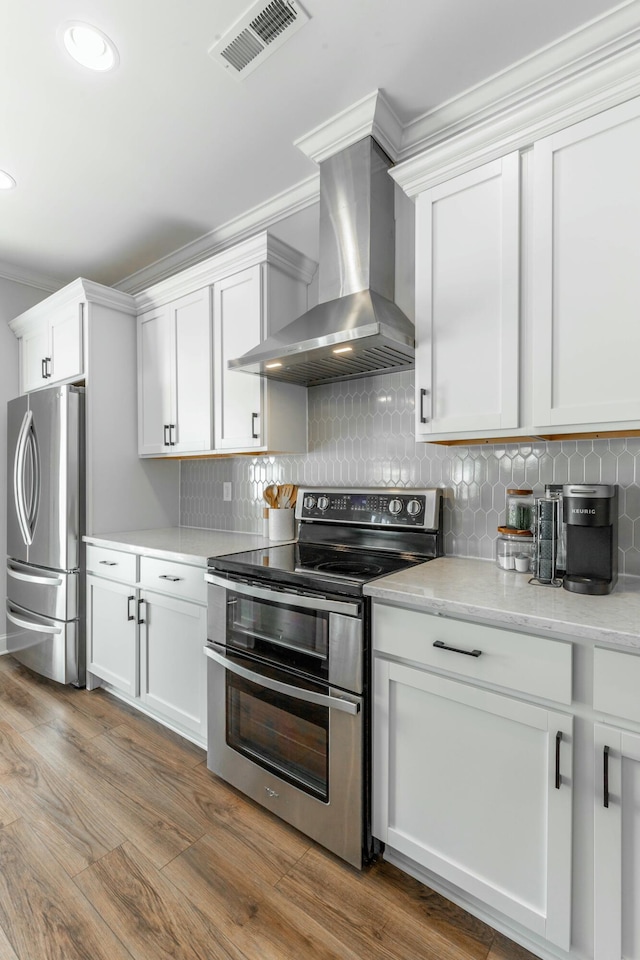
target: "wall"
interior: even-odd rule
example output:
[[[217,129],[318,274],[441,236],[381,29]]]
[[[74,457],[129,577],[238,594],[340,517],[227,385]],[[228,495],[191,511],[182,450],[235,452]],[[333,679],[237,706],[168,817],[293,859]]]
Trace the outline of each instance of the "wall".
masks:
[[[640,438],[606,440],[449,447],[414,442],[414,392],[412,371],[309,388],[309,455],[183,461],[181,473],[181,525],[260,532],[264,487],[271,482],[334,486],[437,486],[446,489],[444,528],[447,555],[493,558],[498,525],[503,522],[506,487],[527,485],[542,494],[545,483],[582,482],[618,483],[620,487],[620,572],[640,576]],[[234,498],[232,503],[222,501],[222,482],[232,481]]]
[[[49,293],[37,288],[0,277],[0,557],[6,557],[6,506],[7,476],[6,403],[19,394],[18,341],[7,325],[8,321],[43,299]],[[5,586],[5,575],[3,568],[0,578],[0,653],[4,648],[5,626],[4,614],[6,597]]]

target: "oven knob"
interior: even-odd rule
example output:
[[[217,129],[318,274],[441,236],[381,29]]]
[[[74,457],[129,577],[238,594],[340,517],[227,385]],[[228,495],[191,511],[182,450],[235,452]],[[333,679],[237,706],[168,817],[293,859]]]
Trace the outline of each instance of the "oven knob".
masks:
[[[395,516],[401,513],[402,509],[402,502],[398,499],[392,499],[389,503],[388,509],[391,514]]]
[[[318,500],[318,507],[321,511],[325,511],[329,505],[329,499],[325,496],[320,496]]]
[[[305,496],[303,504],[304,508],[308,510],[312,510],[316,505],[316,501],[314,497],[310,496]]]
[[[422,505],[419,500],[413,499],[408,502],[407,507],[407,513],[411,516],[416,516],[420,514],[422,510]]]

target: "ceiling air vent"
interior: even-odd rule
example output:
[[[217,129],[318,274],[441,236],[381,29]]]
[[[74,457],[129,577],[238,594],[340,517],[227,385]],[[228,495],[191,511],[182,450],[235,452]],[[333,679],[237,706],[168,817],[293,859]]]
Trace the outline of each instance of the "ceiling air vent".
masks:
[[[258,1],[234,25],[230,30],[209,48],[209,55],[223,65],[227,71],[240,80],[251,72],[310,19],[295,0],[272,0],[268,2]]]

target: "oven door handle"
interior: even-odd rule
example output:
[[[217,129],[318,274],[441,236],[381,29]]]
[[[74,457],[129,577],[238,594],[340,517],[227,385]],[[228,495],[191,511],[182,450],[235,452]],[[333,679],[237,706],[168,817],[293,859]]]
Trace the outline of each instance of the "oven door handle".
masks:
[[[359,613],[358,604],[324,599],[320,597],[293,594],[262,588],[258,586],[240,583],[206,573],[205,578],[206,582],[254,599],[267,600],[276,603],[355,616]]]
[[[360,710],[360,702],[354,702],[340,698],[317,693],[275,680],[243,667],[230,660],[208,647],[204,647],[206,656],[238,676],[258,684],[275,692],[290,696],[295,699],[342,711],[351,715],[357,715]]]

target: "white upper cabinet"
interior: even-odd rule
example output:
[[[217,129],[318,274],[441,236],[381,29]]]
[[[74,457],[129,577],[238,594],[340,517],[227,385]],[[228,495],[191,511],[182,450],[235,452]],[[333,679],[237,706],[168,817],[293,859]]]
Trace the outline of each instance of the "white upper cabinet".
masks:
[[[205,288],[138,316],[138,392],[139,454],[144,455],[165,453],[176,454],[209,450],[211,446],[212,403],[211,398],[211,318],[209,289]]]
[[[260,378],[228,369],[227,361],[240,356],[263,339],[262,316],[261,267],[256,265],[215,284],[213,288],[214,310],[215,400],[215,449],[256,448],[262,446],[262,400],[263,384]]]
[[[534,418],[536,425],[608,425],[619,430],[621,422],[640,420],[640,391],[638,387],[638,358],[640,354],[640,323],[637,315],[640,296],[640,102],[636,98],[537,142],[534,147],[535,186],[534,341]]]
[[[138,296],[138,397],[139,455],[160,456],[258,451],[305,452],[307,448],[307,400],[305,387],[264,381],[260,377],[229,370],[228,361],[241,356],[275,330],[307,310],[307,288],[317,265],[266,232],[158,284]]]
[[[25,393],[54,383],[80,378],[83,374],[83,303],[77,299],[53,310],[44,322],[39,322],[25,330],[20,340],[21,374],[21,392]]]
[[[416,438],[432,440],[477,431],[492,432],[519,427],[519,253],[520,157],[516,152],[426,191],[416,200]]]

